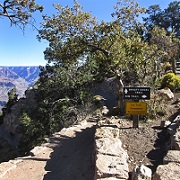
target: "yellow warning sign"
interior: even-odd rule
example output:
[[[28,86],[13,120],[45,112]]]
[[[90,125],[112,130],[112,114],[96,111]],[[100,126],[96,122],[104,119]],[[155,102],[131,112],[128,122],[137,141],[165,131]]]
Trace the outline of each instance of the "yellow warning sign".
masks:
[[[137,114],[138,115],[147,114],[147,103],[145,102],[127,102],[126,105],[126,114],[132,114],[130,115]]]

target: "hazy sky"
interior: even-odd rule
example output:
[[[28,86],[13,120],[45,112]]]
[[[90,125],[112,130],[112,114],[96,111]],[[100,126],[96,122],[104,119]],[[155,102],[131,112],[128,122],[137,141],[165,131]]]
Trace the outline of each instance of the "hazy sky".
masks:
[[[46,64],[44,57],[43,52],[48,45],[48,43],[40,42],[36,39],[37,31],[32,29],[31,27],[26,27],[25,34],[17,27],[10,27],[10,22],[6,19],[0,18],[0,66],[32,66],[37,65],[37,66]],[[84,7],[85,11],[91,12],[93,16],[96,16],[99,20],[103,20],[107,21],[111,20],[111,14],[114,10],[113,7],[117,2],[119,0],[78,0],[79,3]],[[71,5],[73,4],[73,0],[36,0],[36,2],[43,5],[45,9],[43,14],[48,14],[55,12],[54,8],[53,8],[52,4]],[[167,0],[136,0],[140,5],[142,7],[149,7],[150,5],[159,4],[162,9],[167,8],[169,3],[175,1]],[[36,13],[34,17],[37,19],[37,27],[39,22],[41,22],[41,13]],[[1,4],[4,0],[0,0]]]

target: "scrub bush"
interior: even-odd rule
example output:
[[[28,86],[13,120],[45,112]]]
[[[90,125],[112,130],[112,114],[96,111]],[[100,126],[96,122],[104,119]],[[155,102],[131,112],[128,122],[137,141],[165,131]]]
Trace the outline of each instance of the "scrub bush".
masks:
[[[180,76],[176,75],[173,73],[166,73],[168,74],[164,75],[161,81],[161,88],[163,88],[167,87],[171,89],[171,91],[175,91],[180,90]]]

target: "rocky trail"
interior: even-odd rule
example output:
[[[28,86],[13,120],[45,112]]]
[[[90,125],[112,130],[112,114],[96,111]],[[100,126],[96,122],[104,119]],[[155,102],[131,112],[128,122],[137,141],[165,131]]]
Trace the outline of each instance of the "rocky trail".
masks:
[[[136,129],[131,128],[127,129],[120,129],[120,138],[122,142],[123,146],[124,149],[127,150],[129,157],[128,161],[129,167],[130,172],[132,172],[135,167],[142,164],[145,165],[151,169],[153,173],[154,173],[158,165],[163,163],[163,159],[167,152],[167,144],[169,141],[169,137],[166,132],[166,130],[164,130],[159,127],[153,126],[155,127],[143,127],[143,124],[140,128]]]
[[[73,126],[56,133],[50,138],[49,138],[47,143],[35,148],[31,153],[33,155],[26,157],[18,158],[15,160],[10,161],[6,163],[0,167],[0,179],[3,180],[73,180],[93,180],[95,172],[95,166],[92,155],[94,150],[94,136],[95,132],[96,122],[88,121],[84,121],[77,125]],[[156,126],[151,127],[147,127],[147,124],[141,123],[139,128],[132,128],[132,120],[123,119],[116,117],[118,118],[105,118],[106,120],[111,121],[115,124],[119,126],[120,134],[120,140],[122,141],[123,147],[128,153],[129,158],[128,162],[130,173],[136,165],[143,164],[151,168],[153,172],[154,172],[158,165],[162,163],[162,160],[166,152],[165,146],[168,139],[165,135],[166,133],[160,128]]]
[[[3,180],[56,180],[92,180],[94,176],[94,165],[92,155],[94,148],[94,144],[95,122],[89,122],[85,121],[80,124],[66,129],[63,129],[60,133],[56,133],[50,138],[48,143],[34,149],[32,153],[33,156],[30,156],[16,159],[2,164],[4,165],[0,167],[0,179]]]
[[[93,180],[95,172],[95,165],[93,157],[94,149],[94,137],[97,121],[101,121],[102,116],[83,121],[78,124],[71,127],[62,129],[60,132],[55,133],[52,137],[48,139],[48,142],[38,147],[35,147],[31,152],[31,156],[18,158],[14,160],[0,164],[0,180],[76,180]],[[159,123],[163,120],[171,120],[179,114],[179,107],[172,105],[169,111],[170,113],[165,117],[145,123],[141,122],[140,121],[139,128],[132,128],[132,121],[126,117],[103,117],[103,120],[106,125],[113,126],[119,129],[119,137],[122,142],[122,147],[128,152],[128,158],[129,174],[131,177],[131,173],[136,166],[142,164],[148,166],[152,171],[154,173],[158,165],[162,164],[164,156],[167,152],[167,146],[170,138],[166,132],[166,128],[161,128]]]

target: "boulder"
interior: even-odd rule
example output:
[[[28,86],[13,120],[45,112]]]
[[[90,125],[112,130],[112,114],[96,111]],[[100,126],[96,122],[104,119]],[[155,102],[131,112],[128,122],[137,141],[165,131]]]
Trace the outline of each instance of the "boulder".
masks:
[[[177,163],[171,162],[173,163],[169,163],[166,165],[162,165],[158,166],[156,172],[154,174],[152,179],[155,180],[179,180],[180,178],[180,164],[178,163]]]
[[[163,88],[165,89],[161,89],[157,91],[157,95],[163,98],[164,99],[168,100],[172,100],[174,98],[174,94],[172,92],[169,88]]]

